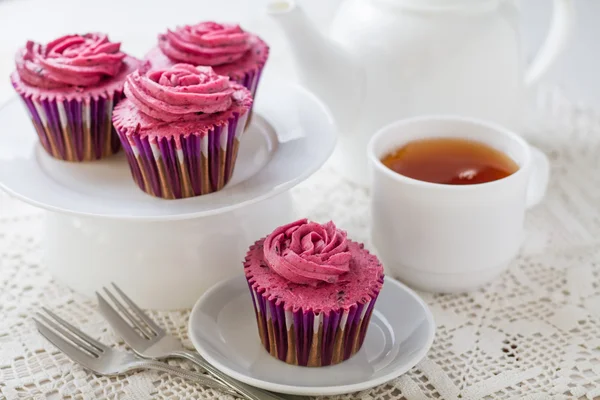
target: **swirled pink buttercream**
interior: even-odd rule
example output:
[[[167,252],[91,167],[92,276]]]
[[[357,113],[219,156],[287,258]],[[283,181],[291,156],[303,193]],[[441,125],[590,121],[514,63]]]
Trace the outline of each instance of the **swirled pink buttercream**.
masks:
[[[269,267],[276,273],[294,283],[315,286],[321,282],[336,283],[341,275],[349,271],[349,266],[352,255],[348,250],[347,236],[344,231],[337,229],[333,222],[329,222],[323,225],[303,219],[278,228],[265,239],[264,246],[264,257]]]
[[[176,64],[169,68],[152,70],[147,63],[141,68],[128,76],[124,86],[124,93],[138,109],[147,115],[160,120],[169,122],[199,119],[205,114],[210,114],[227,110],[231,105],[235,92],[231,87],[228,77],[217,75],[211,67],[198,67],[188,64]]]
[[[213,22],[203,22],[198,24],[179,27],[173,31],[169,30],[163,35],[159,35],[159,46],[163,53],[177,62],[190,63],[196,65],[206,65],[213,66],[235,62],[244,56],[251,46],[249,41],[250,35],[241,29],[240,25],[226,24],[221,24]]]
[[[30,41],[16,54],[16,67],[21,80],[29,85],[47,89],[51,89],[72,86],[90,87],[99,83],[104,79],[115,76],[120,72],[125,54],[120,51],[120,43],[110,42],[105,34],[89,33],[82,35],[70,35],[64,36],[44,45]]]

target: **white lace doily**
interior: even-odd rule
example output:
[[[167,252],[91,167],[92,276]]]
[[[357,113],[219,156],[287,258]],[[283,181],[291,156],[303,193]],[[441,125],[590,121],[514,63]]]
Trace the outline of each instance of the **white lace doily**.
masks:
[[[552,181],[545,202],[527,215],[528,238],[521,257],[513,263],[509,271],[485,288],[469,294],[444,295],[422,294],[434,313],[438,334],[429,355],[407,374],[385,385],[360,393],[337,397],[341,399],[532,399],[600,399],[600,112],[566,102],[556,91],[547,91],[539,98],[542,111],[531,141],[549,154],[552,161]],[[218,393],[164,374],[145,372],[118,378],[95,377],[70,361],[36,333],[31,317],[42,306],[48,306],[105,343],[120,343],[93,304],[53,281],[40,262],[40,240],[44,213],[1,195],[0,200],[0,398],[15,399],[195,399],[228,398]],[[357,240],[367,241],[368,193],[342,180],[330,167],[326,167],[292,192],[308,217],[317,220],[332,219]],[[159,322],[189,345],[186,330],[188,311],[151,313]]]

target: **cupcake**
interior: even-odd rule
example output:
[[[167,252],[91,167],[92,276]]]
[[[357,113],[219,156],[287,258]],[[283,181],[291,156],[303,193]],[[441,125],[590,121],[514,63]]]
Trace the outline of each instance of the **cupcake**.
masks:
[[[313,367],[332,365],[348,359],[362,347],[375,302],[383,284],[383,267],[377,258],[364,249],[363,244],[348,240],[345,232],[336,228],[332,221],[323,225],[303,219],[278,228],[272,233],[250,247],[244,263],[244,269],[254,306],[260,339],[266,350],[273,356],[289,364]]]
[[[195,25],[185,25],[158,36],[158,45],[146,55],[146,59],[150,61],[154,67],[162,68],[178,63],[186,63],[204,66],[211,66],[217,74],[228,76],[232,80],[246,87],[254,98],[261,73],[269,54],[269,48],[266,43],[257,36],[244,31],[239,25],[231,24],[221,24],[214,22],[202,22]]]
[[[138,186],[148,194],[165,199],[176,199],[206,194],[221,190],[232,176],[239,146],[239,142],[252,100],[249,90],[226,77],[216,74],[211,67],[198,67],[188,64],[176,64],[168,68],[151,69],[149,63],[145,63],[142,67],[127,77],[124,87],[126,98],[114,109],[113,122],[127,156],[133,177]]]
[[[12,73],[10,78],[13,86],[24,102],[30,115],[43,148],[53,157],[61,160],[78,162],[100,159],[116,153],[120,147],[119,139],[112,127],[111,120],[113,108],[123,98],[123,86],[126,76],[139,66],[139,61],[120,51],[120,43],[111,42],[105,34],[89,33],[82,35],[70,35],[64,36],[44,45],[30,41],[16,54],[16,71]]]

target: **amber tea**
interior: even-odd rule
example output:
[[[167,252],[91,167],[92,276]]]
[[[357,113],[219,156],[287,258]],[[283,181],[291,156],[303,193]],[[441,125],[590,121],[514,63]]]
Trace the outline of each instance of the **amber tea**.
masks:
[[[486,183],[504,178],[516,172],[520,168],[509,156],[498,150],[480,142],[457,138],[431,138],[412,141],[387,155],[381,160],[383,164],[392,170],[407,177],[427,182],[452,185],[466,185]]]

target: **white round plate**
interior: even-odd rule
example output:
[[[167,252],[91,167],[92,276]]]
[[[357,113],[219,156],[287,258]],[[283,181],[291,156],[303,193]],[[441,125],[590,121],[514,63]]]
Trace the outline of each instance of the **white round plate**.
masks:
[[[435,328],[434,320],[426,304],[411,290],[399,282],[387,277],[382,290],[377,300],[365,341],[360,351],[349,360],[333,366],[314,368],[289,365],[273,357],[262,347],[257,331],[255,314],[245,276],[239,276],[219,283],[205,293],[194,306],[189,321],[189,336],[194,346],[210,363],[223,372],[245,383],[271,391],[299,395],[332,395],[349,393],[367,389],[382,384],[399,376],[414,366],[425,356],[433,341]]]
[[[255,106],[251,125],[242,138],[236,167],[231,182],[221,191],[193,198],[174,200],[158,199],[144,193],[134,184],[124,152],[105,160],[83,163],[72,163],[56,160],[47,155],[39,143],[35,130],[24,107],[17,98],[9,102],[0,109],[0,187],[12,195],[36,206],[54,211],[85,216],[95,216],[122,219],[167,220],[185,219],[217,214],[256,202],[286,191],[315,172],[331,155],[336,143],[334,123],[324,105],[312,94],[299,86],[286,83],[265,83],[260,89]]]

